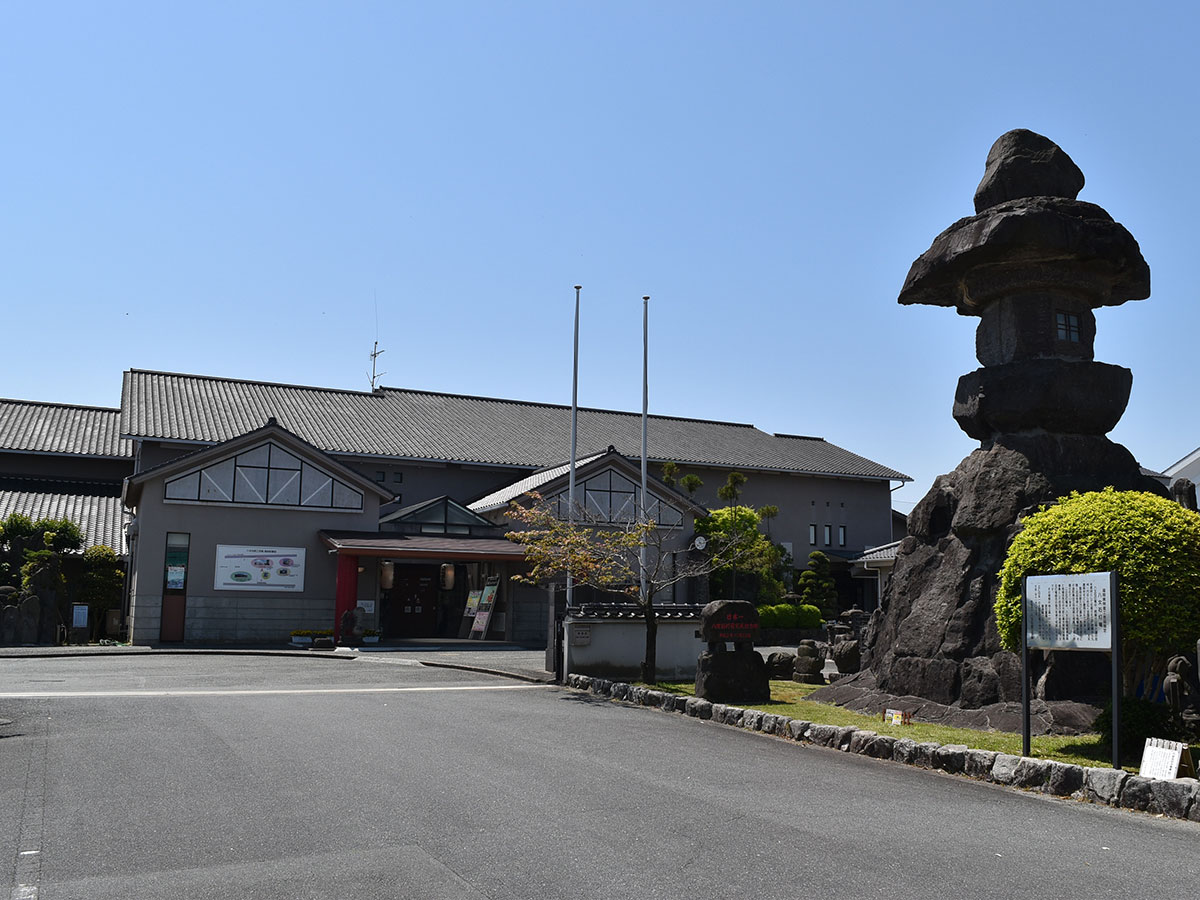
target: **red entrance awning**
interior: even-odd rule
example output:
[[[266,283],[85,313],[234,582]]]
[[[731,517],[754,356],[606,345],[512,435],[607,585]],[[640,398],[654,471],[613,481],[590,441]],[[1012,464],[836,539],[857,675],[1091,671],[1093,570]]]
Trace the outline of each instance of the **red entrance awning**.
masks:
[[[522,547],[502,538],[482,538],[442,535],[416,535],[376,532],[320,531],[319,536],[325,545],[339,554],[398,559],[425,559],[443,561],[522,561],[525,555]]]

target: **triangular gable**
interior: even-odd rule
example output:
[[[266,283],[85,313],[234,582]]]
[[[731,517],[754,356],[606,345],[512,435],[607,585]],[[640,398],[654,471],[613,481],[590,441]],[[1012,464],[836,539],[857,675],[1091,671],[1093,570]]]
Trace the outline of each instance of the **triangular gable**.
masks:
[[[165,502],[255,506],[260,507],[357,511],[364,509],[364,496],[369,492],[384,497],[391,496],[378,485],[284,429],[271,420],[266,426],[217,445],[203,449],[152,468],[126,479],[124,497],[126,506],[137,506],[142,489],[151,481],[162,478]]]
[[[627,524],[637,520],[637,495],[640,488],[640,468],[611,448],[608,452],[576,468],[576,502],[589,520],[600,523]],[[648,487],[647,517],[664,527],[673,528],[683,524],[685,512],[699,517],[708,514],[705,509],[660,481],[650,477]],[[559,516],[565,519],[569,511],[568,478],[564,476],[544,484],[542,493],[547,501],[556,505]]]
[[[442,496],[392,512],[379,520],[381,524],[445,525],[445,533],[467,533],[472,526],[480,528],[494,529],[494,524],[473,512],[461,504],[446,496]]]
[[[299,507],[318,509],[363,510],[364,493],[329,471],[289,451],[273,440],[267,440],[247,449],[165,480],[163,497],[168,501],[187,501],[242,505]]]

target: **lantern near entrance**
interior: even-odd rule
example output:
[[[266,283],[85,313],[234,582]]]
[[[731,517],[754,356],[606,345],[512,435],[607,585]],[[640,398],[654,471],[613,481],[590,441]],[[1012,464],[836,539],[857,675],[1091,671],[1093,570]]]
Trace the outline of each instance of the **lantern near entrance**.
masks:
[[[453,563],[443,563],[440,569],[440,582],[442,590],[450,591],[454,589],[455,579],[455,568]]]
[[[394,563],[387,559],[380,564],[379,580],[380,588],[384,590],[391,590],[394,583]]]

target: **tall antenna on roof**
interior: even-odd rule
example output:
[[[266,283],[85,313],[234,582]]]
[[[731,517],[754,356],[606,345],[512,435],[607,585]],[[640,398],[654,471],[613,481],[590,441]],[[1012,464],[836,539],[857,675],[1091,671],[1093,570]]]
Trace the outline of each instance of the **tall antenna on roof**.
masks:
[[[370,379],[371,391],[376,390],[376,384],[377,380],[387,374],[386,372],[377,372],[377,358],[387,351],[378,349],[378,339],[373,344],[373,351],[369,354],[372,364]]]
[[[378,309],[377,292],[375,292],[374,302],[375,322],[375,339],[370,357],[372,365],[370,376],[370,387],[372,392],[376,390],[378,379],[387,374],[386,372],[377,372],[377,358],[386,351],[378,349],[378,335],[379,331],[378,322]]]

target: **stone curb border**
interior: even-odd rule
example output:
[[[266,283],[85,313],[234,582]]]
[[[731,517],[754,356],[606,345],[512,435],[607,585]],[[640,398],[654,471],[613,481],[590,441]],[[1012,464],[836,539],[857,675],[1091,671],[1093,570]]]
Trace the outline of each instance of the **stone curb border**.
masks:
[[[1200,781],[1190,778],[1152,779],[1109,768],[1095,768],[969,748],[965,745],[943,745],[890,736],[850,726],[826,725],[664,692],[620,682],[569,673],[564,686],[617,700],[815,745],[944,772],[1061,797],[1200,822]]]

